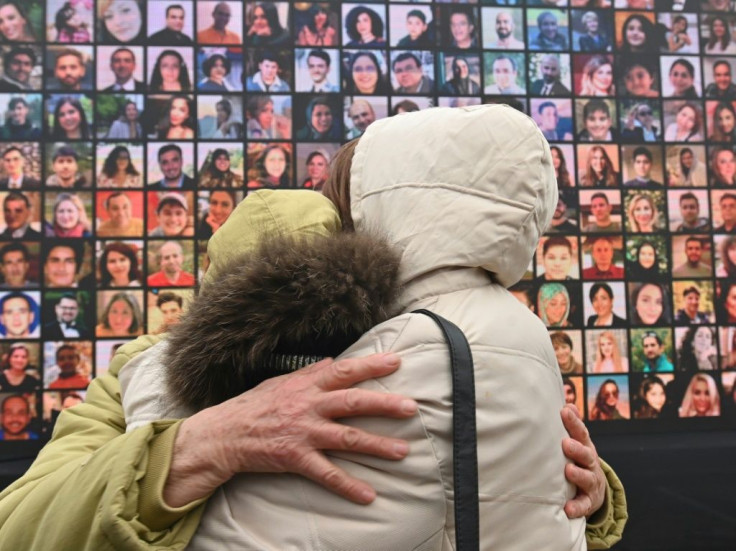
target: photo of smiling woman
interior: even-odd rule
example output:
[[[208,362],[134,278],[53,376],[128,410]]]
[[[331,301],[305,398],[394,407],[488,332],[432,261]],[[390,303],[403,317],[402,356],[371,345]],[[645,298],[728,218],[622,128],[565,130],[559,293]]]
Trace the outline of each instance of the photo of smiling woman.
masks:
[[[616,330],[594,330],[586,331],[586,344],[587,356],[586,360],[587,372],[596,374],[607,373],[625,373],[629,371],[629,365],[626,353],[628,349],[626,329]]]
[[[664,204],[664,196],[662,191],[640,191],[633,193],[628,193],[624,200],[626,215],[626,227],[630,232],[641,233],[650,233],[663,230],[666,226],[663,222],[663,214],[662,207]]]
[[[623,328],[627,327],[626,319],[616,314],[614,310],[619,309],[625,315],[625,291],[623,282],[619,282],[605,283],[597,282],[592,284],[588,283],[584,284],[584,289],[587,289],[587,295],[590,301],[590,306],[586,305],[585,311],[589,313],[586,323],[586,327],[604,327]]]
[[[26,43],[37,42],[37,34],[34,30],[31,21],[25,7],[30,7],[33,11],[38,12],[42,7],[36,2],[25,2],[17,0],[2,0],[0,3],[0,42],[7,43]]]
[[[144,21],[145,10],[139,0],[98,0],[97,5],[98,40],[104,44],[144,44],[146,36]]]
[[[717,353],[715,332],[713,328],[706,326],[691,326],[686,328],[682,327],[675,329],[675,336],[677,344],[677,352],[678,358],[677,365],[680,370],[693,371],[713,370],[718,368],[718,353]]]
[[[97,293],[98,324],[95,329],[96,337],[132,337],[141,335],[143,331],[143,321],[141,311],[141,305],[143,301],[142,291],[102,291]]]
[[[671,376],[664,375],[662,376],[646,376],[640,383],[638,392],[634,414],[634,418],[639,419],[654,419],[663,416],[663,409],[667,401],[666,387],[662,377],[670,378]]]
[[[710,375],[703,373],[697,373],[692,378],[685,391],[679,410],[679,417],[705,417],[720,416],[721,406],[720,395],[715,381]]]
[[[588,377],[588,402],[589,414],[588,419],[592,421],[598,421],[619,420],[628,418],[630,407],[628,399],[628,381],[626,375],[614,375],[610,377],[596,376]]]
[[[156,127],[156,138],[161,139],[170,140],[193,139],[195,135],[194,129],[195,125],[193,102],[189,96],[183,95],[174,95],[169,98],[163,107],[160,120]]]
[[[140,287],[143,277],[140,267],[141,260],[138,255],[141,243],[137,246],[133,243],[116,241],[105,244],[98,261],[98,272],[99,276],[98,285],[103,288],[112,287]]]
[[[539,288],[537,295],[537,314],[545,325],[549,328],[554,328],[571,327],[572,323],[570,319],[573,315],[570,293],[567,287],[561,283],[557,282],[552,282],[548,283],[543,283]]]
[[[381,52],[376,53],[367,51],[360,51],[358,52],[345,52],[349,57],[343,62],[344,88],[345,93],[350,94],[360,94],[364,95],[375,94],[385,95],[389,90],[385,72],[382,68],[386,66],[384,54]]]
[[[668,325],[672,323],[672,319],[670,307],[669,293],[665,285],[659,283],[648,282],[644,283],[628,283],[629,293],[629,318],[632,325],[637,326],[651,326]]]
[[[91,100],[85,96],[62,96],[52,95],[47,101],[47,112],[53,110],[51,123],[48,129],[50,133],[50,139],[54,141],[83,140],[88,140],[91,136],[90,126],[92,109]],[[83,104],[83,100],[85,105],[89,105],[89,120],[87,110]]]
[[[51,208],[47,207],[47,211],[51,210],[50,215],[44,225],[44,234],[48,237],[71,238],[91,237],[92,227],[86,206],[92,203],[91,193],[70,193],[62,192],[57,194],[48,193],[46,197],[47,206],[51,203]]]

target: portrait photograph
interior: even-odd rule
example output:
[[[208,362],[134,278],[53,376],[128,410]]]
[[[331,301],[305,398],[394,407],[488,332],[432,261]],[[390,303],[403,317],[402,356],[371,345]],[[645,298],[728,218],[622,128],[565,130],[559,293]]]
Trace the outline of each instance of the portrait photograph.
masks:
[[[194,2],[190,0],[149,0],[147,4],[147,31],[148,35],[147,42],[149,46],[160,46],[164,45],[173,46],[193,45],[194,29]]]
[[[18,238],[14,233],[26,227],[25,233],[19,239],[27,239],[36,240],[40,239],[41,221],[41,196],[40,192],[18,191],[0,191],[0,198],[3,208],[0,212],[0,235],[3,239]],[[12,217],[7,216],[5,212],[12,213]]]
[[[72,46],[47,46],[45,56],[46,88],[51,90],[69,92],[85,91],[94,89],[94,51],[92,46],[84,45],[76,45]]]
[[[37,288],[41,279],[41,273],[42,269],[40,255],[41,248],[39,242],[27,241],[7,241],[0,244],[0,289],[30,289]]]
[[[621,174],[620,167],[619,148],[614,144],[578,144],[576,148],[577,156],[577,163],[578,185],[582,187],[601,187],[606,188],[619,186]]]
[[[720,369],[736,369],[736,327],[719,327],[719,349],[721,354],[720,361]],[[732,382],[736,382],[736,372],[731,373],[729,378]],[[727,388],[731,388],[733,385],[727,385]]]
[[[558,189],[558,200],[553,214],[551,223],[547,230],[548,234],[570,234],[579,232],[578,219],[578,202],[577,193],[572,189]]]
[[[734,40],[733,32],[736,27],[736,17],[733,13],[727,14],[714,13],[712,14],[701,14],[700,19],[700,33],[702,42],[701,53],[709,55],[732,55],[736,54],[736,40]]]
[[[736,183],[736,146],[723,144],[708,147],[709,159],[709,171],[710,175],[709,182],[712,187],[725,188],[732,188]]]
[[[159,334],[165,332],[171,327],[177,323],[181,317],[187,310],[193,297],[193,291],[190,289],[175,289],[153,289],[148,292],[146,298],[147,323],[149,328],[149,333]]]
[[[667,228],[667,220],[665,208],[665,198],[664,191],[656,190],[624,190],[624,206],[626,226],[627,231],[635,233],[648,233],[665,231]]]
[[[702,57],[704,81],[704,96],[707,98],[715,98],[732,99],[736,98],[736,85],[734,82],[734,75],[736,75],[736,57]]]
[[[730,190],[710,190],[711,217],[714,232],[719,233],[732,233],[736,231],[736,193]]]
[[[343,92],[352,95],[386,95],[389,91],[390,86],[389,79],[389,62],[384,51],[359,50],[355,51],[344,50],[342,54],[342,64]]]
[[[459,107],[464,107],[476,105],[480,105],[483,103],[480,98],[474,97],[438,97],[438,105],[441,107],[450,107],[454,108]],[[510,98],[510,100],[516,101],[517,98]],[[500,101],[494,103],[504,103],[506,102]]]
[[[42,163],[40,142],[8,142],[0,144],[0,189],[7,190],[13,189],[32,190],[39,190],[41,186],[41,175]]]
[[[671,236],[672,257],[672,277],[680,279],[683,278],[708,278],[712,277],[713,271],[713,252],[711,242],[709,236],[704,234],[695,234],[691,235],[675,235]]]
[[[195,77],[194,49],[186,46],[175,48],[163,46],[148,46],[147,51],[147,90],[151,93],[165,93],[190,92],[194,89]]]
[[[169,95],[149,95],[147,98],[144,129],[149,139],[170,140],[191,140],[195,138],[196,134],[195,104],[193,96],[188,94],[173,94]]]
[[[520,53],[492,52],[485,52],[483,57],[484,67],[484,93],[492,95],[524,95],[526,91],[526,60],[524,54]]]
[[[342,121],[342,105],[339,97],[329,94],[323,95],[300,95],[295,97],[294,108],[293,125],[296,141],[339,141],[344,139]],[[264,115],[268,115],[268,102],[261,102],[265,107]],[[263,121],[259,120],[258,124],[263,128],[262,124],[266,124],[268,120],[267,116]],[[250,102],[248,112],[251,113]],[[272,139],[279,139],[274,135]],[[279,122],[277,117],[274,121]]]
[[[586,373],[591,374],[618,373],[628,373],[629,369],[628,354],[628,341],[626,329],[589,329],[585,331],[586,345]]]
[[[580,189],[579,193],[581,225],[582,232],[596,233],[601,232],[608,233],[612,232],[621,233],[622,221],[621,191],[606,189],[596,190]]]
[[[631,372],[662,373],[670,373],[674,371],[675,355],[673,336],[671,328],[659,327],[655,328],[636,328],[630,330],[631,364]]]
[[[578,238],[574,236],[552,236],[541,238],[537,246],[536,259],[536,281],[568,280],[580,278],[580,274],[578,257],[579,251]]]
[[[668,240],[662,235],[640,235],[627,237],[625,250],[626,256],[625,268],[628,278],[633,281],[658,281],[670,275],[668,248]]]
[[[96,234],[98,238],[111,238],[132,237],[141,238],[144,234],[144,226],[143,222],[144,210],[144,193],[140,191],[98,191],[95,196],[95,215]]]
[[[691,56],[680,56],[664,55],[660,57],[660,67],[662,78],[662,96],[666,98],[681,98],[696,99],[702,96],[701,66],[699,57]]]
[[[98,288],[140,288],[144,283],[143,260],[144,243],[140,240],[115,240],[113,241],[97,241],[96,246],[96,275]]]
[[[84,391],[95,374],[93,362],[94,358],[93,345],[92,341],[75,341],[57,340],[43,342],[44,365],[43,369],[44,389],[63,391],[65,393],[71,390]]]
[[[126,338],[138,336],[144,333],[142,309],[143,299],[143,290],[105,290],[96,292],[97,316],[97,324],[95,328],[95,334],[97,338],[105,338],[109,337]]]
[[[243,185],[244,165],[244,152],[241,144],[222,142],[197,143],[197,158],[200,164],[197,172],[199,188],[229,188],[242,189]]]
[[[579,283],[574,281],[549,281],[539,284],[536,294],[536,313],[547,328],[558,328],[581,327],[582,310]]]
[[[625,145],[621,147],[621,152],[623,168],[622,178],[624,187],[633,188],[660,188],[664,187],[664,178],[661,146],[647,145]]]
[[[194,236],[195,220],[194,210],[195,202],[193,191],[173,191],[159,192],[147,191],[146,196],[147,208],[146,229],[148,237],[190,237]]]
[[[295,64],[295,91],[313,93],[336,93],[340,91],[341,84],[340,69],[341,65],[339,51],[334,49],[298,49],[294,50]]]
[[[145,44],[147,35],[145,21],[146,17],[145,2],[141,0],[97,0],[97,41],[103,44],[127,45],[136,44]]]
[[[91,280],[94,276],[93,263],[94,248],[91,240],[69,239],[61,239],[47,240],[43,245],[42,250],[43,268],[45,285],[50,288],[88,288],[93,285]]]
[[[565,51],[569,49],[569,29],[568,14],[567,10],[555,9],[526,9],[527,21],[527,44],[530,50],[553,51]]]
[[[44,235],[48,237],[69,238],[91,237],[93,233],[93,193],[89,191],[60,192],[50,191],[45,193]]]
[[[656,99],[632,98],[624,98],[619,100],[619,121],[622,141],[626,143],[644,143],[659,142],[663,139],[662,122],[661,124],[662,114],[661,102]]]
[[[622,279],[624,275],[624,265],[623,238],[618,235],[589,235],[581,242],[582,277],[587,280],[603,280]]]
[[[582,330],[550,330],[550,337],[561,374],[565,376],[583,373],[583,365],[582,360],[583,356],[582,335]]]
[[[621,329],[627,327],[626,291],[624,281],[608,281],[604,282],[587,282],[583,284],[584,310],[584,316],[586,320],[586,328],[600,327],[617,328]]]
[[[292,114],[300,115],[300,110],[292,111],[292,96],[286,95],[251,94],[248,98],[245,105],[246,122],[245,127],[245,137],[258,140],[283,140],[292,138]],[[305,115],[298,117],[302,139],[316,139],[329,136],[337,136],[338,132],[335,129],[335,121],[339,121],[336,108],[339,100],[335,96],[331,99],[327,96],[316,96],[311,98],[306,107],[308,116],[305,122]]]
[[[697,14],[684,12],[678,13],[673,12],[669,13],[657,13],[657,22],[668,30],[665,34],[666,46],[662,50],[677,55],[688,54],[698,54],[699,50],[698,23]]]
[[[296,45],[302,47],[335,47],[340,45],[341,30],[341,21],[339,9],[333,2],[300,2],[292,6],[292,16],[297,35],[296,40]]]
[[[140,93],[146,90],[144,70],[145,59],[144,48],[140,46],[98,46],[96,52],[96,72],[97,82],[96,87],[97,91],[135,92]]]
[[[715,265],[715,275],[719,278],[732,278],[736,279],[736,235],[717,234],[713,236],[714,242],[714,246],[713,250]]]
[[[236,207],[244,198],[245,192],[231,189],[215,189],[208,191],[198,191],[197,196],[197,210],[198,214],[197,233],[197,237],[204,239],[209,239],[225,223]]]
[[[307,189],[312,189],[316,191],[320,191],[328,178],[332,159],[339,148],[339,144],[333,143],[328,143],[316,145],[301,143],[296,144],[296,186]]]
[[[96,154],[96,180],[98,188],[143,188],[144,147],[141,143],[119,142],[110,143],[98,142]]]
[[[577,140],[583,142],[606,142],[617,141],[620,137],[620,130],[615,126],[617,120],[615,103],[614,99],[591,98],[593,99],[575,99],[575,112],[577,135]]]
[[[0,32],[0,41],[6,43],[39,43],[43,41],[44,33],[44,22],[42,17],[44,6],[44,2],[40,0],[31,0],[24,2],[17,0],[11,0],[4,3],[2,10],[2,17],[5,21]]]
[[[0,94],[0,111],[3,115],[0,128],[0,140],[40,140],[42,135],[43,105],[43,98],[41,94],[15,93],[11,94]]]
[[[197,50],[197,62],[196,89],[201,92],[218,92],[222,93],[243,90],[243,83],[244,57],[241,49],[233,47],[204,47]],[[260,73],[263,74],[263,68]]]
[[[573,56],[572,66],[575,94],[581,96],[611,96],[615,95],[616,84],[614,78],[614,59],[612,54],[596,53],[598,54],[579,54]]]
[[[92,139],[92,131],[94,120],[94,100],[90,94],[51,94],[46,97],[46,136],[53,141],[65,141],[88,140]]]
[[[344,119],[345,137],[349,140],[361,136],[368,126],[374,121],[388,116],[388,100],[384,97],[345,97],[344,114]]]
[[[139,140],[143,138],[143,129],[140,118],[145,111],[145,95],[139,94],[119,93],[121,94],[100,94],[96,96],[95,107],[96,111],[95,118],[96,135],[98,139],[119,140]]]
[[[605,421],[630,419],[629,383],[627,375],[595,375],[587,377],[587,412],[586,419],[590,421]]]
[[[434,56],[431,52],[411,51],[392,51],[391,56],[391,75],[390,80],[393,91],[397,94],[430,94],[435,92],[435,83]]]
[[[198,95],[197,100],[197,132],[200,139],[230,140],[238,140],[244,137],[244,126],[245,115],[243,105],[243,96],[236,94],[229,94],[225,95]]]
[[[181,180],[182,188],[193,187],[193,178],[195,171],[194,143],[186,142],[149,142],[146,149],[147,161],[147,176],[146,180],[148,185],[164,189],[165,180],[171,177]],[[191,185],[186,179],[192,179]],[[165,167],[160,166],[163,161]]]
[[[665,173],[667,185],[671,187],[707,187],[706,152],[704,145],[667,145],[665,148],[665,162],[666,166]]]
[[[16,342],[0,341],[0,392],[25,393],[37,391],[42,387],[41,374],[41,368],[42,364],[39,343],[31,341],[25,342]]]
[[[652,374],[636,373],[631,375],[632,391],[632,404],[633,418],[649,420],[658,419],[668,419],[676,415],[676,405],[673,399],[676,385],[672,383],[676,375],[669,373],[660,373]]]
[[[582,417],[584,414],[584,402],[583,377],[571,377],[563,376],[563,389],[565,393],[565,403],[574,405]]]
[[[409,97],[391,97],[391,105],[390,116],[394,116],[403,113],[417,111],[435,106],[435,102],[433,98],[424,96],[413,96]]]
[[[704,139],[704,134],[705,128],[702,103],[700,101],[684,100],[663,100],[664,140],[670,142],[702,142]]]
[[[248,9],[253,2],[246,4],[240,2],[210,0],[196,2],[196,42],[200,45],[243,45],[242,34],[244,17],[243,8]],[[258,19],[264,27],[267,22],[263,16]]]
[[[483,34],[483,49],[514,50],[524,50],[525,44],[523,13],[523,9],[503,6],[498,8],[492,7],[482,7],[481,11]]]
[[[648,52],[656,52],[658,49],[658,35],[659,31],[656,26],[656,21],[655,14],[651,12],[641,11],[616,11],[614,14],[614,23],[616,32],[615,43],[615,47],[618,52],[625,54]]]
[[[479,18],[478,8],[474,6],[453,4],[455,5],[438,5],[438,26],[441,47],[455,50],[472,49],[477,49],[480,41],[480,28],[478,24]]]
[[[43,299],[42,318],[44,322],[42,328],[42,337],[47,340],[70,339],[88,339],[92,337],[92,328],[95,320],[94,301],[94,293],[86,290],[67,291],[48,291],[44,293]]]
[[[656,98],[660,97],[659,85],[660,83],[659,60],[657,56],[642,53],[636,55],[618,56],[615,70],[617,77],[616,85],[620,95],[642,98]],[[664,73],[665,79],[668,74]]]
[[[723,100],[719,101],[705,101],[705,113],[708,130],[708,142],[728,144],[732,148],[736,142],[736,100],[728,101]]]
[[[437,56],[438,93],[442,95],[459,96],[481,94],[481,60],[479,55],[475,54],[440,52]]]
[[[41,317],[40,313],[41,297],[40,291],[14,290],[7,292],[0,292],[0,339],[38,339],[40,335]]]
[[[611,11],[580,9],[571,10],[570,22],[572,38],[572,48],[574,51],[587,52],[608,52],[612,51],[613,39],[614,34],[613,29],[613,20]]]
[[[259,49],[244,49],[245,64],[244,89],[248,92],[263,92],[272,93],[291,92],[293,88],[293,59],[294,55],[292,50],[276,50],[259,48]]]
[[[194,240],[171,240],[167,241],[157,240],[148,240],[147,253],[147,286],[152,287],[179,287],[194,286],[196,282],[194,262]]]
[[[437,38],[436,22],[430,6],[418,4],[414,5],[398,5],[393,4],[389,5],[390,24],[389,29],[390,43],[392,47],[412,49],[432,49],[436,46]]]
[[[667,190],[668,208],[668,215],[671,232],[683,232],[694,233],[711,230],[711,223],[709,201],[707,191],[702,189],[691,189],[685,190],[678,189],[674,190]]]
[[[572,100],[568,99],[559,99],[557,98],[543,99],[534,98],[530,100],[530,110],[529,114],[537,124],[544,136],[549,141],[573,141],[573,111]]]
[[[707,280],[696,280],[689,279],[672,281],[674,321],[676,325],[693,325],[714,324],[716,318],[714,304],[715,293],[712,282]],[[714,353],[712,370],[717,368],[717,355]],[[715,335],[711,335],[710,344],[715,350]]]
[[[246,172],[247,189],[274,188],[288,188],[293,186],[292,182],[294,166],[294,158],[291,143],[275,143],[249,142],[247,149]]]
[[[44,59],[43,50],[40,45],[28,44],[0,45],[0,92],[17,92],[41,89],[44,71]]]
[[[289,27],[289,14],[290,2],[280,1],[267,1],[263,2],[249,1],[245,3],[245,44],[256,47],[282,47],[291,45],[293,41]],[[232,24],[237,24],[237,29],[241,27],[242,16],[232,11]],[[218,21],[216,17],[215,21],[216,25]]]

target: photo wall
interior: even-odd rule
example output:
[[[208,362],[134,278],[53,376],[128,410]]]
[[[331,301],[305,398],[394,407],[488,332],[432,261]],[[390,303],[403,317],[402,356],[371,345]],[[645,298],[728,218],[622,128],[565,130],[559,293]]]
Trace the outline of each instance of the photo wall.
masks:
[[[547,0],[336,2],[145,0],[0,0],[0,415],[0,452],[7,454],[21,441],[44,442],[60,411],[84,401],[89,380],[106,372],[116,348],[142,334],[161,332],[185,311],[205,262],[206,242],[250,191],[265,188],[322,188],[339,145],[360,135],[376,119],[437,106],[507,103],[531,116],[550,143],[561,196],[553,219],[524,280],[511,290],[548,326],[566,386],[566,398],[580,409],[593,431],[669,431],[716,428],[733,419],[736,388],[736,12],[733,0]]]

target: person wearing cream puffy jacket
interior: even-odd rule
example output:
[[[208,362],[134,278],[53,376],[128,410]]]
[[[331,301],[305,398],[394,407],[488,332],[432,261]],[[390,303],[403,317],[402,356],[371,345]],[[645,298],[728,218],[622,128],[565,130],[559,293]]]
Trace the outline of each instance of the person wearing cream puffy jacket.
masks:
[[[531,119],[505,106],[479,106],[462,109],[433,109],[374,122],[359,141],[342,150],[325,193],[338,205],[344,228],[361,235],[380,235],[400,257],[399,294],[392,308],[399,314],[369,331],[341,355],[349,358],[389,350],[402,356],[402,368],[389,376],[357,385],[363,388],[405,395],[419,402],[419,414],[411,419],[355,418],[344,422],[371,433],[389,434],[408,440],[411,452],[399,463],[343,452],[329,454],[337,465],[376,488],[378,499],[368,508],[346,502],[310,481],[293,475],[236,475],[212,495],[189,549],[454,549],[451,382],[447,344],[432,321],[411,311],[426,307],[458,325],[469,340],[475,365],[482,549],[586,549],[585,520],[568,518],[563,507],[576,491],[564,478],[566,460],[558,443],[566,436],[558,411],[565,405],[561,381],[550,339],[542,323],[506,291],[524,272],[557,204],[557,188],[548,145]],[[187,416],[208,402],[192,399],[188,405],[172,376],[181,350],[162,344],[143,353],[120,372],[128,430],[158,419]],[[626,516],[619,494],[613,526],[590,547],[600,547],[619,537]],[[195,387],[211,388],[215,376],[203,369]]]

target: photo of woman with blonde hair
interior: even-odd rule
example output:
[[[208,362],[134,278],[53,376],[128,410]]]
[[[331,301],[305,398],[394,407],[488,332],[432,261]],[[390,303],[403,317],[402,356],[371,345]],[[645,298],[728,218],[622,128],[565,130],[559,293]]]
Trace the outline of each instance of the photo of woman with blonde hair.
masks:
[[[714,380],[710,375],[702,373],[698,373],[693,376],[688,385],[682,400],[679,410],[679,417],[708,417],[720,415],[720,397],[717,386]]]
[[[624,351],[624,355],[621,354],[617,337],[612,330],[605,330],[597,333],[597,339],[595,339],[595,352],[593,364],[590,373],[627,373],[629,368],[628,359]]]

